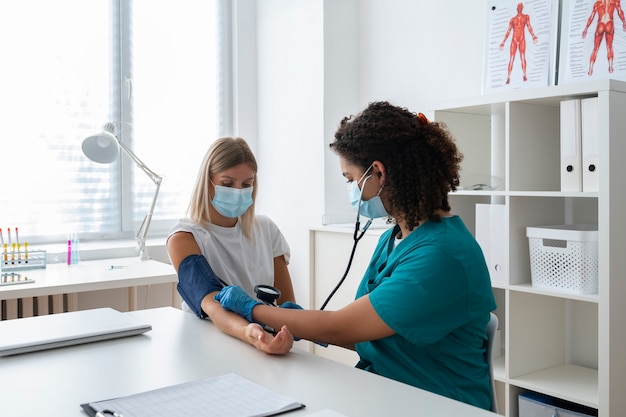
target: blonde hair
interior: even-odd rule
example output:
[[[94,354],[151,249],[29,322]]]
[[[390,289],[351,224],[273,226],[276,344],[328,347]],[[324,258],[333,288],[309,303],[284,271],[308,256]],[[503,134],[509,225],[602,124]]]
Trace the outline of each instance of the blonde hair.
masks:
[[[258,181],[256,177],[257,171],[257,163],[254,155],[246,141],[238,137],[224,137],[215,141],[208,150],[202,162],[191,197],[188,209],[188,215],[195,222],[206,227],[211,223],[209,208],[211,204],[211,198],[208,191],[211,178],[215,175],[226,170],[243,163],[249,165],[254,172],[255,177],[252,195],[253,203],[241,217],[241,224],[243,233],[248,239],[252,239],[252,231],[256,221],[254,210]]]

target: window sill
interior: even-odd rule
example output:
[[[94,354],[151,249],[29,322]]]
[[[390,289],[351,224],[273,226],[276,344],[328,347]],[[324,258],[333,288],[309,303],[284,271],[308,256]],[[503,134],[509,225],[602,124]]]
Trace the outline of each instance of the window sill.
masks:
[[[118,240],[108,240],[81,242],[79,247],[80,257],[81,260],[94,260],[112,258],[119,258],[139,256],[138,252],[136,249],[137,242],[133,239],[122,239]],[[50,264],[66,262],[67,256],[67,248],[66,244],[56,243],[58,244],[42,244],[32,248],[46,251],[46,263]],[[149,238],[146,243],[146,248],[150,258],[161,262],[170,263],[165,246],[165,237]]]

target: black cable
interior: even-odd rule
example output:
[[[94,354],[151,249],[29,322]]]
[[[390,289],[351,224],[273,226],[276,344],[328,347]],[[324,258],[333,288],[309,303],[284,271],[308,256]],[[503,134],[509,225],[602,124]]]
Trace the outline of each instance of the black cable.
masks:
[[[334,288],[321,306],[320,310],[324,310],[328,303],[345,280],[349,272],[355,253],[357,245],[361,238],[362,238],[372,222],[371,218],[366,224],[363,229],[359,235],[360,222],[357,220],[353,237],[354,243],[352,249],[345,272],[337,284]]]

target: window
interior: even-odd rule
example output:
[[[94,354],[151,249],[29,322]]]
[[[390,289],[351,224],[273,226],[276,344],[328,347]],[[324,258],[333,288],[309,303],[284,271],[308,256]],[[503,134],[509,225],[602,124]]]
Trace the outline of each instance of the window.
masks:
[[[0,44],[3,62],[0,72],[0,111],[3,122],[1,133],[3,185],[0,194],[0,229],[19,227],[21,239],[31,242],[61,241],[71,232],[78,232],[83,239],[132,237],[149,209],[155,190],[154,183],[123,152],[114,164],[102,165],[91,161],[81,153],[82,139],[101,130],[105,122],[114,122],[121,138],[148,167],[164,178],[148,235],[167,232],[177,218],[184,216],[191,190],[202,158],[210,143],[229,129],[225,124],[229,93],[226,60],[222,59],[228,40],[228,2],[199,0],[166,1],[162,0],[24,0],[0,3],[0,36],[7,41]]]

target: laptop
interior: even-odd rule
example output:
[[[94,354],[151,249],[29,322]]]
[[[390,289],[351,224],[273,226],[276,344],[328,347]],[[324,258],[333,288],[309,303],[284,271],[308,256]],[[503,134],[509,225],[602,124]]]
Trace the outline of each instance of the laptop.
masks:
[[[111,308],[99,308],[95,309],[0,321],[0,356],[6,356],[73,345],[118,338],[140,334],[151,330],[152,326]]]

